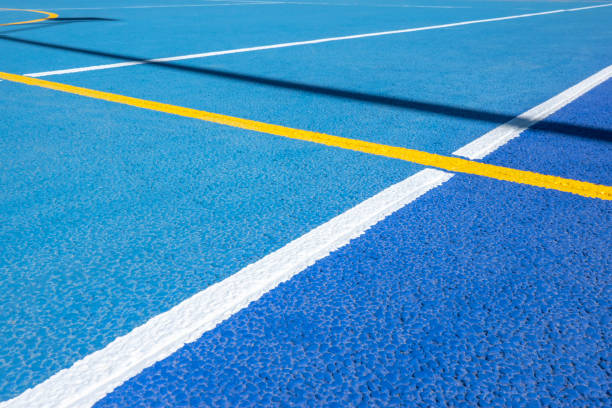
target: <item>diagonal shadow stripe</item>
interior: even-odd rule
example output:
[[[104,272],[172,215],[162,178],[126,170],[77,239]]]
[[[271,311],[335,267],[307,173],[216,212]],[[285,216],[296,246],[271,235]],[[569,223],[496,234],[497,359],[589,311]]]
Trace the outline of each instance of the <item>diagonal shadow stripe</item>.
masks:
[[[148,64],[179,71],[234,80],[259,85],[294,90],[307,93],[327,96],[340,99],[351,100],[417,111],[427,112],[445,116],[496,124],[502,124],[512,120],[517,127],[525,127],[584,138],[608,141],[612,141],[612,129],[600,128],[546,120],[534,124],[528,119],[517,118],[513,115],[501,113],[403,98],[371,94],[355,91],[264,77],[210,68],[197,67],[174,62],[158,61],[150,60]],[[84,54],[104,57],[127,61],[142,61],[148,59],[139,57],[101,51],[14,37],[0,34],[0,40]]]
[[[104,21],[120,21],[116,19],[93,17],[76,17],[74,18],[57,18],[50,20],[48,20],[34,24],[21,28],[0,31],[0,35],[5,35],[10,33],[14,33],[24,31],[38,30],[44,28],[55,27],[68,24],[81,22]]]

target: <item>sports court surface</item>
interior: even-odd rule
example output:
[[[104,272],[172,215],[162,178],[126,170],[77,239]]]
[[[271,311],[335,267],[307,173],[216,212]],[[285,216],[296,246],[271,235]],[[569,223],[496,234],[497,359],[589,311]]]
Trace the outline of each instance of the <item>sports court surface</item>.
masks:
[[[592,1],[234,0],[0,0],[0,402],[0,407],[369,406],[610,406],[612,398],[612,3]]]

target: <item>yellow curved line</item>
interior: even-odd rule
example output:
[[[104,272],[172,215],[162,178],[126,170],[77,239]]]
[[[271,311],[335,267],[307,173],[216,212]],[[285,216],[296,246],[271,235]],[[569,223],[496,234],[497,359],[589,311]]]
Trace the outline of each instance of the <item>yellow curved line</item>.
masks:
[[[0,8],[0,11],[18,11],[38,13],[47,15],[47,17],[39,19],[9,23],[0,24],[0,26],[5,26],[25,24],[40,22],[51,19],[57,18],[58,14],[53,13],[44,11],[25,9],[18,9]]]

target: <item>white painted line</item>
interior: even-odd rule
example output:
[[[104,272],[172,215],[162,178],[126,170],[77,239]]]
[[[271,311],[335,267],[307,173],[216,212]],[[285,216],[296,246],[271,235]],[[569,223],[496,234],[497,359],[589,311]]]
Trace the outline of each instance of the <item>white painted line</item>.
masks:
[[[83,358],[67,369],[62,370],[40,384],[11,400],[0,403],[0,408],[87,407],[92,405],[121,384],[151,365],[169,356],[187,343],[194,341],[226,319],[246,307],[269,291],[362,234],[373,225],[427,192],[449,180],[454,174],[432,169],[425,169],[401,182],[390,187],[279,249],[224,280],[209,287],[123,336],[118,338],[102,349]],[[580,88],[574,92],[564,92],[550,99],[554,105],[560,107],[577,98],[597,83],[601,83],[602,72],[611,73],[609,67],[578,84],[591,84]],[[490,132],[475,141],[486,151],[491,152],[500,146],[497,139],[488,138]],[[540,120],[553,113],[550,108],[539,114]]]
[[[377,8],[381,7],[390,8],[420,8],[443,9],[463,9],[474,8],[471,6],[442,5],[425,5],[403,4],[377,4],[351,3],[300,1],[279,1],[257,0],[217,0],[208,4],[179,4],[128,6],[87,7],[69,7],[53,8],[54,11],[61,10],[100,10],[123,9],[140,9],[196,7],[206,7],[224,5],[253,5],[264,4],[287,5],[289,6],[294,5],[333,6],[334,7],[372,7]]]
[[[422,8],[445,9],[468,9],[474,7],[468,6],[462,6],[438,5],[434,6],[428,5],[393,4],[382,4],[346,3],[341,3],[317,2],[295,1],[277,1],[276,4],[289,5],[308,5],[321,6],[344,7],[354,7],[377,8]],[[244,3],[257,3],[247,0],[239,0]]]
[[[612,64],[581,82],[552,98],[520,115],[477,139],[454,152],[453,154],[475,160],[481,159],[514,138],[518,137],[523,131],[536,124],[595,87],[605,81],[612,77]]]
[[[423,8],[446,9],[468,9],[474,7],[468,6],[462,6],[438,5],[434,6],[430,5],[422,5],[400,4],[374,4],[352,3],[339,3],[317,2],[306,2],[302,1],[298,2],[291,1],[293,2],[283,2],[283,4],[294,5],[306,5],[327,6],[331,6],[335,7],[342,6],[348,6],[380,8]]]
[[[542,12],[510,16],[445,24],[405,29],[327,38],[304,41],[284,43],[252,47],[177,56],[135,61],[131,61],[100,65],[82,67],[58,70],[26,74],[26,76],[35,77],[42,77],[49,76],[118,68],[158,62],[166,62],[193,59],[232,54],[251,52],[274,49],[308,45],[347,40],[407,33],[455,27],[476,24],[509,20],[561,13],[579,11],[612,6],[612,2],[607,4],[569,9],[564,9]]]
[[[68,369],[62,370],[41,384],[25,392],[18,397],[0,405],[2,407],[25,407],[29,408],[46,407],[86,407],[92,405],[116,387],[145,368],[170,355],[186,343],[194,341],[226,319],[280,284],[360,235],[371,226],[426,192],[448,180],[452,175],[438,170],[427,169],[389,188],[320,226],[222,281],[209,287],[166,312],[155,317],[126,335],[118,338],[103,349],[84,358]]]
[[[201,4],[187,4],[165,5],[153,5],[131,6],[87,7],[75,7],[53,8],[54,11],[77,10],[100,10],[123,9],[144,9],[167,8],[177,8],[200,7],[208,7],[231,6],[254,5],[264,5],[287,4],[283,2],[271,1],[263,1],[251,2],[242,1],[238,2]]]
[[[425,8],[444,9],[460,9],[473,8],[470,6],[445,6],[419,5],[404,5],[399,7],[410,8]]]

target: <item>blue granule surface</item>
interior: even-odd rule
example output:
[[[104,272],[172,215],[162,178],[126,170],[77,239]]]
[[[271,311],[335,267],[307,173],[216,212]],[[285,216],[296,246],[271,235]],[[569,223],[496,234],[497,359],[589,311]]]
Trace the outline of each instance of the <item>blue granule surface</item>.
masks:
[[[517,406],[540,407],[577,406],[609,406],[611,390],[611,237],[612,205],[606,201],[474,176],[459,175],[377,224],[366,233],[267,294],[202,337],[134,377],[98,403],[96,407],[175,406]],[[608,148],[606,141],[556,134],[554,144],[540,143],[535,164],[528,143],[553,136],[537,129],[526,133],[488,158],[491,163],[515,162],[538,172],[559,173],[555,163],[565,163],[564,174],[590,176],[590,180],[603,182],[611,178],[600,173],[600,153]],[[580,101],[555,115],[556,120],[568,118]],[[600,102],[599,118],[610,106]],[[585,153],[583,160],[569,160],[579,152]]]

